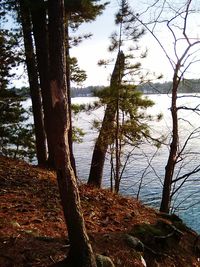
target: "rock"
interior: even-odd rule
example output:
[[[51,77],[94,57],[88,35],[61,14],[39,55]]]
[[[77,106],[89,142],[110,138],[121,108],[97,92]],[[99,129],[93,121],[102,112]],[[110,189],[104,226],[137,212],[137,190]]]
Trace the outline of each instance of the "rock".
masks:
[[[96,258],[97,267],[115,267],[114,263],[112,261],[109,257],[102,255],[98,254],[97,253]]]
[[[144,251],[144,244],[137,238],[133,236],[126,234],[125,236],[125,240],[129,246],[137,251],[142,252]]]

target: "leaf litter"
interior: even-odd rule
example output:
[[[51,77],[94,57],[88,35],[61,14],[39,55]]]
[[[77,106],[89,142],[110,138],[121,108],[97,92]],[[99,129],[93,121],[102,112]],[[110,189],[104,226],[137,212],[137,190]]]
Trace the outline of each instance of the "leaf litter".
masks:
[[[66,228],[61,207],[55,173],[49,170],[30,165],[23,161],[14,160],[9,158],[0,157],[0,267],[46,267],[61,260],[66,256],[69,246]],[[155,224],[159,219],[158,213],[153,209],[146,206],[134,199],[118,195],[104,189],[96,189],[80,183],[79,188],[81,200],[81,204],[88,233],[95,253],[109,256],[113,261],[116,266],[126,267],[137,266],[143,266],[140,255],[144,256],[147,261],[147,266],[153,267],[156,266],[200,266],[199,258],[199,254],[194,251],[193,245],[198,235],[193,231],[188,230],[184,232],[184,236],[179,247],[170,251],[170,257],[157,258],[150,253],[138,252],[128,246],[124,239],[124,234],[130,232],[135,226],[143,224]]]

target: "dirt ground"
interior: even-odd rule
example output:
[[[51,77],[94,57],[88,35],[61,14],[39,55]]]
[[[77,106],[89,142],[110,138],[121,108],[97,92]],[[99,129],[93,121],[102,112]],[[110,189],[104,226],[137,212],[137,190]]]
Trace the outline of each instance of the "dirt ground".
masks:
[[[194,245],[198,237],[196,233],[179,223],[175,227],[169,218],[164,218],[159,213],[152,209],[133,199],[120,196],[112,193],[108,190],[100,190],[94,189],[85,185],[79,185],[82,207],[88,233],[95,253],[109,256],[113,261],[115,265],[120,267],[143,266],[141,256],[145,259],[147,266],[152,267],[157,266],[169,266],[185,267],[200,266],[200,260],[199,247]],[[0,157],[0,267],[46,267],[51,265],[64,259],[67,254],[69,246],[66,229],[60,204],[56,180],[55,173],[51,171],[30,165],[22,161],[18,161]],[[181,233],[180,239],[174,239],[172,243],[161,246],[151,240],[155,237],[152,233],[152,228],[147,226],[155,225],[160,221]],[[143,251],[139,251],[130,246],[125,238],[126,234],[135,235],[143,242],[144,246]],[[166,235],[160,235],[159,240],[163,239],[166,244]],[[142,232],[137,230],[137,227],[143,225]],[[150,235],[145,234],[150,231]]]

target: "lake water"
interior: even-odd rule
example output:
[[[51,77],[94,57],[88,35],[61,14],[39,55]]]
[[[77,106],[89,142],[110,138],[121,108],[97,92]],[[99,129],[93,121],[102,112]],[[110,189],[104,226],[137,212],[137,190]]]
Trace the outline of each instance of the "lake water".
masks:
[[[159,150],[147,143],[141,146],[140,149],[134,149],[131,157],[122,178],[120,192],[125,195],[136,197],[140,182],[141,187],[139,199],[144,203],[158,208],[160,204],[163,179],[165,171],[165,167],[168,156],[168,145],[163,145]],[[179,177],[197,168],[200,164],[200,135],[197,129],[200,125],[200,119],[199,114],[184,109],[179,111],[180,135],[180,150],[192,132],[194,132],[191,137],[183,154],[182,158],[175,171],[175,176]],[[188,177],[188,180],[175,195],[172,203],[174,211],[191,227],[200,233],[200,225],[199,221],[200,215],[200,171]],[[87,180],[90,168],[91,160],[95,138],[97,137],[97,131],[91,127],[93,119],[102,119],[104,109],[101,108],[90,113],[80,113],[74,120],[74,124],[84,130],[85,134],[82,144],[74,144],[74,151],[79,179],[87,182]],[[171,99],[170,95],[150,95],[148,97],[155,102],[154,108],[150,108],[146,111],[153,116],[159,113],[163,113],[163,119],[160,121],[153,120],[150,124],[152,135],[157,137],[163,134],[167,136],[166,143],[169,143],[171,135],[170,131],[171,127],[170,103]],[[200,95],[192,95],[188,96],[180,95],[178,101],[178,105],[193,108],[199,105],[200,101]],[[104,169],[103,187],[108,187],[110,184],[110,169],[109,158],[107,158]],[[72,103],[89,103],[94,102],[95,98],[88,97],[72,98]],[[129,147],[127,152],[134,148]],[[180,186],[180,183],[175,186]]]

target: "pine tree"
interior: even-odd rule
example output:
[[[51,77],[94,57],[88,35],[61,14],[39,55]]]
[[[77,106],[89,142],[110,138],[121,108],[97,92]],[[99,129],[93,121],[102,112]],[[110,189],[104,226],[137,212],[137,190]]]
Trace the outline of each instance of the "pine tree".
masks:
[[[67,84],[65,72],[66,72],[65,42],[64,15],[64,0],[49,0],[48,3],[49,27],[49,49],[50,71],[50,82],[52,105],[52,122],[54,125],[53,139],[54,143],[55,164],[60,195],[70,243],[70,248],[67,260],[66,266],[89,267],[96,267],[96,261],[87,235],[82,213],[81,212],[79,195],[74,171],[71,165],[70,152],[70,147],[68,141],[68,133],[70,124],[69,115],[67,95]]]
[[[33,125],[27,122],[30,115],[26,109],[22,106],[21,102],[23,99],[14,93],[14,88],[12,89],[8,88],[12,86],[12,79],[16,76],[12,71],[13,68],[19,65],[22,60],[22,55],[20,50],[18,47],[18,34],[17,34],[6,29],[1,29],[0,32],[0,115],[0,154],[4,156],[15,158],[25,159],[31,161],[34,159],[35,153],[35,141],[33,135]]]
[[[1,155],[13,158],[24,159],[30,161],[35,160],[35,142],[33,134],[33,125],[29,122],[29,118],[30,114],[21,104],[22,98],[18,96],[11,90],[0,90],[0,112],[1,116],[0,117],[0,155]]]
[[[137,92],[137,87],[132,80],[141,76],[140,67],[141,69],[141,64],[137,62],[133,64],[130,60],[134,57],[129,53],[124,54],[122,50],[126,45],[127,40],[132,40],[135,44],[142,37],[144,33],[143,29],[129,27],[135,22],[133,14],[126,0],[122,0],[119,11],[116,15],[115,21],[119,28],[119,34],[117,33],[112,34],[111,39],[110,51],[117,51],[118,57],[113,73],[111,77],[110,87],[97,94],[100,98],[101,103],[106,104],[106,110],[99,135],[95,144],[88,183],[98,187],[101,186],[104,162],[109,145],[112,145],[112,151],[111,156],[112,164],[111,168],[114,175],[115,187],[115,191],[119,192],[119,186],[122,175],[121,170],[122,165],[121,160],[123,147],[128,143],[136,144],[141,139],[147,135],[148,131],[148,126],[146,122],[144,122],[147,117],[141,110],[144,110],[153,105],[152,101],[143,98],[141,93]],[[135,53],[138,49],[136,44],[136,48],[131,51]],[[100,64],[104,64],[103,60]],[[129,76],[129,80],[127,80],[127,76]],[[121,61],[119,59],[121,54]]]
[[[19,15],[23,33],[24,46],[25,50],[25,58],[28,76],[29,81],[32,104],[33,116],[35,129],[36,152],[38,164],[42,165],[46,165],[47,150],[46,152],[46,139],[44,126],[43,113],[41,96],[39,82],[38,71],[35,56],[34,45],[32,35],[32,31],[31,16],[29,6],[25,0],[19,0],[20,15]]]

